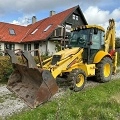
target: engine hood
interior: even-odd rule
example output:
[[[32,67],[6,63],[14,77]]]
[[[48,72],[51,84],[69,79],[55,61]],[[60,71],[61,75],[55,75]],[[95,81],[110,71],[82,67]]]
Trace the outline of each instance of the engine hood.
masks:
[[[68,57],[69,55],[77,53],[80,48],[78,47],[70,49],[69,48],[65,49],[54,54],[55,55],[61,55],[61,59]]]

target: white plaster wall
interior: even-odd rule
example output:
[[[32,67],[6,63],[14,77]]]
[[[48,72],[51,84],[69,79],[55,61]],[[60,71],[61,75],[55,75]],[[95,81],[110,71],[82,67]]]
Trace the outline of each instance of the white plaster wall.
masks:
[[[31,43],[31,50],[34,50],[34,43]]]
[[[0,42],[1,47],[1,51],[5,50],[4,49],[4,43]]]
[[[39,42],[39,50],[41,55],[44,55],[46,52],[46,46],[45,42],[41,42],[40,44]],[[31,43],[31,50],[34,50],[34,43]],[[32,52],[31,53],[34,57],[34,52]],[[23,46],[24,46],[24,45],[23,44]]]
[[[34,50],[34,43],[31,43],[31,50]],[[34,52],[31,52],[32,56],[34,56]]]
[[[23,50],[23,44],[17,44],[16,42],[15,47],[15,49],[19,49]]]
[[[43,41],[41,44],[40,42],[39,49],[41,54],[45,54],[46,52],[46,45]],[[15,49],[20,49],[24,50],[24,44],[15,44]],[[34,43],[28,43],[31,44],[31,50],[34,50]],[[32,52],[31,53],[34,57],[34,52]],[[28,50],[28,45],[27,48]]]
[[[15,49],[19,49],[24,50],[24,44],[15,44]],[[34,43],[31,43],[31,50],[34,50]],[[31,52],[32,55],[34,55],[34,52]],[[28,47],[28,46],[27,45],[27,47]]]
[[[53,42],[55,41],[48,41],[48,50],[50,55],[53,55],[56,51],[55,52],[55,47],[56,43]]]
[[[46,44],[47,43],[44,42],[40,43],[39,48],[41,55],[44,55],[46,52]]]
[[[48,41],[48,50],[50,55],[51,55],[56,52],[55,49],[55,43],[52,41]],[[46,42],[41,42],[39,46],[40,53],[43,55],[46,53]],[[24,50],[24,44],[21,44],[15,43],[15,49],[20,49]],[[1,49],[4,50],[4,43],[2,43],[0,42],[1,46]],[[34,43],[31,43],[31,50],[34,50]],[[34,55],[34,52],[32,52],[32,55]]]

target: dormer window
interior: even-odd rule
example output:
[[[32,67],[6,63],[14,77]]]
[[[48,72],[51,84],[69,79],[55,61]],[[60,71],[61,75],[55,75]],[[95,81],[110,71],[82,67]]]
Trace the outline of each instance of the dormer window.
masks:
[[[11,28],[9,30],[9,34],[11,35],[15,35],[15,30]]]
[[[51,24],[47,26],[44,30],[45,33],[52,25]]]
[[[73,14],[72,18],[74,19],[72,20],[77,20],[78,22],[78,15]]]
[[[38,28],[34,30],[31,34],[35,34],[38,30]]]

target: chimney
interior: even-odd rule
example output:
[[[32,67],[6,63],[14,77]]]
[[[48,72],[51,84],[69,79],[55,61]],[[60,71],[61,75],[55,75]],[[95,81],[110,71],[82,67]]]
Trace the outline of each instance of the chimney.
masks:
[[[37,20],[36,16],[33,16],[32,19],[32,24],[34,24]]]
[[[51,16],[55,15],[55,11],[50,11],[50,16]]]

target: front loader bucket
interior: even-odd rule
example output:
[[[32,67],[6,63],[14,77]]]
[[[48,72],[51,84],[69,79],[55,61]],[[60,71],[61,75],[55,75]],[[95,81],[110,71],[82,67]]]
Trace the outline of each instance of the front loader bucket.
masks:
[[[34,108],[39,105],[47,101],[58,91],[58,87],[55,80],[52,75],[49,71],[50,70],[44,70],[40,68],[38,68],[30,52],[28,51],[24,51],[24,52],[20,50],[19,51],[18,53],[26,59],[27,63],[27,65],[25,64],[19,64],[15,53],[14,51],[6,49],[6,53],[10,56],[11,60],[14,70],[14,71],[11,75],[8,81],[7,88],[11,91],[13,92],[19,97],[25,101],[27,105],[28,105],[32,108]]]
[[[58,88],[56,82],[51,74],[48,70],[44,70],[29,68],[25,66],[17,64],[15,64],[16,70],[13,72],[8,81],[7,88],[11,91],[15,93],[15,94],[26,102],[26,104],[32,108],[34,108],[39,105],[47,101],[57,92]]]

